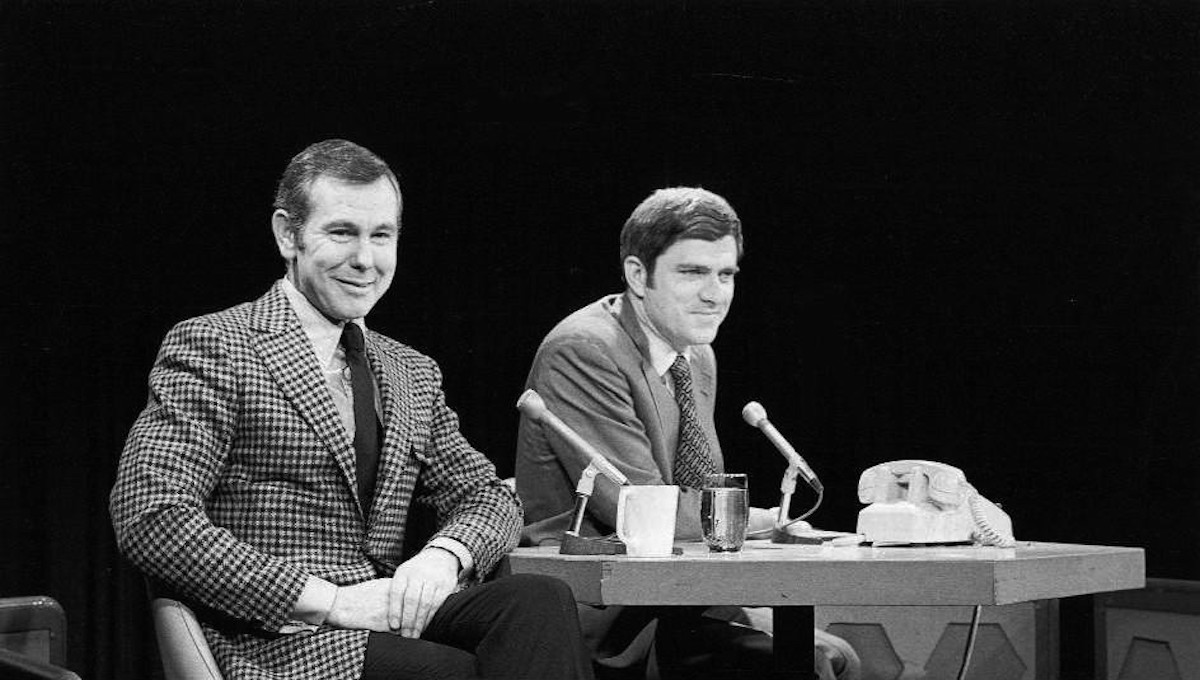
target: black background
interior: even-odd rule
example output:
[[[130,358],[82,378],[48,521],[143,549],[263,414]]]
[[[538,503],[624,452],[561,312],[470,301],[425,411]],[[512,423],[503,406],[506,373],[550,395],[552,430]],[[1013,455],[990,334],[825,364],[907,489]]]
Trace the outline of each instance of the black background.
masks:
[[[69,611],[71,666],[88,678],[147,677],[158,673],[141,579],[116,555],[106,505],[123,437],[145,398],[145,378],[162,335],[176,321],[259,296],[283,270],[269,236],[270,195],[287,159],[310,142],[334,136],[355,140],[388,159],[401,177],[406,202],[399,273],[370,324],[438,358],[467,436],[510,475],[519,393],[537,342],[559,317],[621,286],[616,235],[634,204],[660,185],[699,184],[728,197],[746,224],[746,252],[735,305],[715,345],[720,362],[718,424],[730,468],[749,471],[755,504],[773,505],[783,460],[738,416],[743,403],[755,398],[816,468],[828,491],[813,523],[826,528],[853,529],[858,472],[882,460],[917,456],[957,464],[986,496],[1005,505],[1022,540],[1145,546],[1150,576],[1200,579],[1197,414],[1198,221],[1200,209],[1200,4],[1192,2],[937,2],[552,2],[124,3],[0,1],[0,122],[4,343],[0,595],[51,594]],[[1065,601],[1063,675],[1086,678],[1091,662],[1086,599]]]

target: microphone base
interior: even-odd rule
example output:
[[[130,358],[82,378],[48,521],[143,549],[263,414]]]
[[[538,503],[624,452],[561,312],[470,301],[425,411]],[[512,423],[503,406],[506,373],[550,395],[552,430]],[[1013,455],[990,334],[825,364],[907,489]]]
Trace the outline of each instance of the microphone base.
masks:
[[[576,555],[621,555],[626,554],[626,545],[614,536],[606,537],[583,537],[571,531],[564,531],[559,554]]]
[[[771,543],[784,544],[798,544],[819,545],[824,542],[821,538],[813,535],[797,534],[790,533],[786,530],[776,528],[772,530]]]

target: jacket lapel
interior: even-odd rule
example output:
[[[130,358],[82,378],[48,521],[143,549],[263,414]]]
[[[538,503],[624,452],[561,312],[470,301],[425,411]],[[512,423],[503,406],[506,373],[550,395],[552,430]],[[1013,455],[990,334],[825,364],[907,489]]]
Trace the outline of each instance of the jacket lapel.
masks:
[[[251,327],[258,331],[255,346],[260,357],[283,392],[333,455],[351,492],[356,495],[355,470],[355,456],[352,443],[342,425],[310,344],[280,286],[277,282],[268,293],[254,303],[250,319]]]
[[[694,357],[691,363],[693,370],[693,377],[696,391],[700,399],[712,403],[715,399],[715,363],[711,346],[693,346]]]
[[[678,431],[678,411],[674,397],[661,376],[657,374],[650,359],[649,342],[637,318],[636,311],[627,291],[615,300],[614,304],[619,305],[617,312],[618,321],[626,333],[632,340],[640,356],[640,367],[647,390],[651,397],[655,410],[660,432],[671,433]]]

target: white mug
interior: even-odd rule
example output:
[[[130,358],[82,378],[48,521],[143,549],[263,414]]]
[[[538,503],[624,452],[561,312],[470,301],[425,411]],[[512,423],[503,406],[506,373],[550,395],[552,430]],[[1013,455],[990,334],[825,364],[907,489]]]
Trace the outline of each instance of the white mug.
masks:
[[[672,555],[675,522],[678,503],[679,487],[674,485],[633,485],[620,487],[617,508],[616,529],[618,537],[626,545],[626,554],[631,556],[654,557]]]

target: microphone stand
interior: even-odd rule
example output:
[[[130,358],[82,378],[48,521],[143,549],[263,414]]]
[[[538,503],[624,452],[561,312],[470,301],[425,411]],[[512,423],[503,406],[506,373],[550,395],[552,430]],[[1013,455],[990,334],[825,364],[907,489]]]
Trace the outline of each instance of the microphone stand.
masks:
[[[595,479],[600,470],[594,462],[588,465],[582,473],[576,488],[576,499],[574,513],[570,529],[564,531],[559,554],[581,555],[610,554],[626,554],[626,545],[614,537],[584,537],[579,534],[585,514],[588,501],[593,492]]]
[[[624,474],[567,425],[547,409],[543,400],[535,390],[527,389],[518,400],[517,407],[523,415],[554,431],[570,445],[589,458],[589,464],[583,471],[577,484],[575,509],[570,529],[564,531],[559,554],[626,554],[626,545],[613,536],[603,537],[584,537],[579,534],[585,514],[588,500],[593,492],[596,474],[603,474],[619,486],[629,485],[630,481]]]
[[[796,481],[799,474],[799,466],[790,462],[780,483],[781,497],[777,519],[772,530],[771,543],[789,544],[800,543],[820,543],[821,540],[791,533],[786,529],[791,525],[801,521],[812,513],[820,504],[823,494],[823,489],[818,483],[813,485],[818,494],[818,499],[812,508],[798,518],[790,519],[790,503],[796,487]]]
[[[582,473],[576,488],[576,501],[574,515],[571,527],[567,532],[577,535],[581,528],[588,501],[594,489],[594,481],[598,471],[595,465],[589,464]]]
[[[797,465],[789,463],[780,483],[781,497],[777,519],[772,532],[771,542],[776,543],[790,543],[795,541],[787,540],[794,537],[789,535],[785,528],[789,520],[791,498],[795,491],[797,478],[799,471]]]
[[[795,491],[798,472],[797,466],[789,464],[782,478],[780,487],[781,497],[776,525],[773,531],[773,542],[780,542],[775,540],[781,532],[780,528],[789,520],[791,498]]]
[[[796,535],[788,531],[789,527],[803,520],[818,508],[823,498],[823,486],[802,458],[768,421],[765,409],[757,402],[751,401],[742,410],[742,415],[747,424],[761,430],[789,463],[780,484],[781,498],[777,519],[772,530],[772,543],[809,543],[814,541],[809,537]],[[796,480],[801,474],[817,494],[817,500],[813,507],[801,516],[794,519],[789,518],[791,501],[796,487]]]

